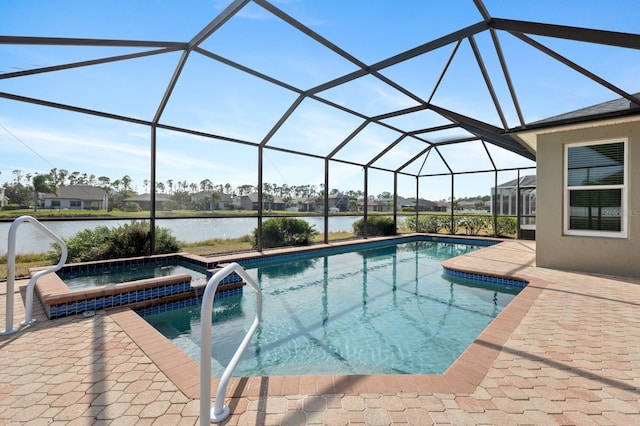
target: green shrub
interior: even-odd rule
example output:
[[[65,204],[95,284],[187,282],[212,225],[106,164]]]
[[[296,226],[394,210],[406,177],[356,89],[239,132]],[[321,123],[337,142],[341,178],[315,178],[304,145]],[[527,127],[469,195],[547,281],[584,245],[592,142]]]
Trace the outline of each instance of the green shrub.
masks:
[[[367,222],[367,229],[366,236],[387,236],[396,235],[396,230],[394,222],[392,218],[381,216],[369,216]],[[353,229],[356,236],[361,237],[365,237],[364,228],[364,218],[362,218],[353,223]]]
[[[416,216],[408,217],[405,221],[405,226],[411,230],[415,232],[438,233],[442,229],[444,220],[448,220],[449,216],[446,216],[430,214],[431,215],[422,215],[418,216],[417,225],[416,224]]]
[[[69,239],[64,239],[67,246],[68,252],[67,262],[72,263],[104,259],[104,251],[108,243],[111,230],[105,226],[99,226],[93,229],[87,229],[77,233]],[[49,258],[57,262],[60,258],[61,254],[61,248],[56,244],[52,244],[52,249],[49,253]]]
[[[314,228],[314,226],[301,219],[285,217],[275,217],[264,221],[262,225],[262,248],[268,248],[290,246],[301,246],[310,245],[314,236],[318,233]],[[258,236],[258,228],[255,228],[253,232],[252,244],[253,248],[257,248]]]
[[[138,212],[142,210],[140,206],[137,203],[133,202],[127,202],[124,207],[123,210],[126,212]]]
[[[165,211],[171,211],[178,210],[180,209],[180,205],[177,201],[173,200],[166,200],[162,205],[162,210]]]
[[[416,223],[417,223],[416,218],[415,216],[411,216],[404,219],[403,224],[404,227],[412,231],[417,232],[417,228]],[[419,224],[419,219],[418,222]]]
[[[143,221],[132,221],[131,224],[127,224],[111,229],[105,226],[100,226],[94,229],[89,229],[81,231],[65,241],[68,249],[68,255],[67,262],[72,263],[99,260],[143,256],[150,254],[150,223]],[[155,226],[155,254],[173,253],[179,251],[179,245],[168,229]],[[57,244],[53,244],[48,258],[56,261],[60,258],[61,250]]]
[[[461,216],[459,220],[459,225],[465,229],[467,235],[479,235],[480,231],[486,228],[489,228],[491,221],[492,217],[484,215],[468,215],[466,216]]]
[[[497,216],[497,222],[496,235],[505,237],[506,236],[515,237],[517,234],[517,230],[518,226],[516,217],[502,216]]]
[[[446,233],[452,234],[456,234],[460,225],[461,216],[453,216],[453,221],[451,220],[451,216],[449,216],[445,218],[443,216],[443,221],[442,226],[444,229]]]

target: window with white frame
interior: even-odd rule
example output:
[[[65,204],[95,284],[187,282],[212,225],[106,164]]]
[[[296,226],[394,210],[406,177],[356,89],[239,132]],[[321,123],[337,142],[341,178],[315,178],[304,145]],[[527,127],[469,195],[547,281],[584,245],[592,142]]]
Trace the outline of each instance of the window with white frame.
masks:
[[[627,138],[618,140],[565,144],[565,189],[564,212],[564,232],[568,235],[598,236],[624,238],[627,234]]]

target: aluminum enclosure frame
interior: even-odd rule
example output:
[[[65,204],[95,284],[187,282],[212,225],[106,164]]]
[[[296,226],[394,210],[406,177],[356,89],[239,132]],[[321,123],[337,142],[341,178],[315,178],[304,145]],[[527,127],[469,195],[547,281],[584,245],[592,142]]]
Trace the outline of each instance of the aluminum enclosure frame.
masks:
[[[569,119],[561,118],[539,122],[526,120],[521,108],[517,89],[509,72],[509,63],[502,50],[498,34],[507,33],[526,43],[561,64],[579,73],[629,102],[629,108],[606,113],[611,118],[640,114],[640,98],[563,56],[532,37],[539,36],[640,50],[640,34],[625,33],[498,18],[491,16],[482,0],[472,0],[484,20],[372,64],[367,64],[283,11],[267,0],[234,0],[194,37],[186,42],[45,37],[0,36],[0,45],[24,45],[145,48],[149,50],[137,53],[104,57],[100,59],[67,63],[0,74],[0,80],[16,78],[176,52],[182,52],[153,117],[144,119],[5,92],[0,92],[0,98],[142,125],[149,128],[151,162],[149,166],[151,188],[156,188],[157,170],[157,130],[162,129],[210,138],[220,141],[256,147],[258,156],[257,187],[259,200],[263,200],[263,156],[266,149],[324,160],[324,202],[325,239],[327,243],[329,166],[331,161],[363,168],[365,201],[368,193],[368,174],[371,169],[393,173],[395,200],[398,174],[416,178],[416,199],[421,178],[442,175],[421,169],[418,173],[407,172],[409,165],[433,155],[439,156],[452,178],[452,203],[455,176],[466,173],[496,173],[507,170],[498,168],[487,146],[492,144],[535,162],[535,153],[516,136],[518,132],[534,129],[550,128],[569,123],[595,121],[603,116],[595,114]],[[177,127],[163,122],[163,114],[185,65],[193,54],[219,63],[297,94],[297,98],[260,141],[243,140],[190,128]],[[303,37],[309,37],[356,67],[354,71],[306,90],[262,73],[202,47],[202,43],[251,3],[258,5],[298,31]],[[327,155],[316,155],[306,151],[270,145],[272,138],[307,98],[361,119],[361,123],[346,139],[331,141],[333,147]],[[469,43],[474,57],[501,123],[500,127],[433,103],[433,97],[462,43]],[[376,115],[369,115],[331,101],[320,95],[325,91],[365,76],[369,76],[381,81],[416,102],[417,106]],[[454,44],[454,48],[429,98],[425,99],[380,72],[385,69],[445,46]],[[335,156],[371,124],[397,132],[400,136],[380,151],[371,151],[369,160],[361,163],[340,159]],[[511,106],[517,113],[518,125],[510,127],[505,118],[504,109],[496,95],[492,78],[486,69],[484,55],[474,38],[485,31],[489,34],[510,96]],[[456,172],[442,151],[441,146],[480,140],[493,168],[471,172]],[[422,111],[431,111],[451,124],[421,129],[394,127],[384,120]],[[374,164],[407,138],[417,141],[423,146],[409,161],[394,169],[379,167]],[[434,131],[460,129],[471,137],[432,140],[424,135]],[[156,214],[156,191],[151,191],[151,250],[153,255]],[[260,202],[258,210],[258,234],[260,237],[265,206]],[[363,210],[365,222],[368,214],[366,201]],[[258,251],[263,248],[258,238]],[[396,202],[393,213],[397,217]]]

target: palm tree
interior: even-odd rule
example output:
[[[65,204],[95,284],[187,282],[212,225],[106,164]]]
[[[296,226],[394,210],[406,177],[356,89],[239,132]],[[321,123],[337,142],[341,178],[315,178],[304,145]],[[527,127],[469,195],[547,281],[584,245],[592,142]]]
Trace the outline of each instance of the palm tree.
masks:
[[[98,180],[102,185],[103,189],[108,190],[109,186],[111,181],[109,177],[105,176],[101,176],[97,178],[99,179]]]
[[[210,179],[203,179],[200,183],[200,187],[201,191],[205,191],[209,190],[210,191],[212,189],[213,185]]]
[[[33,187],[33,191],[34,211],[37,211],[39,195],[40,193],[49,194],[57,194],[57,188],[55,185],[53,177],[49,174],[43,174],[41,175],[35,175],[32,181]]]
[[[14,170],[13,169],[12,173],[14,176],[15,180],[17,184],[20,184],[20,182],[23,177],[23,171],[18,169]]]
[[[53,177],[55,183],[58,184],[58,171],[55,167],[51,169],[49,174]]]
[[[245,193],[247,194],[251,192],[255,186],[246,184],[244,185],[242,185],[237,188],[240,196],[244,195]]]
[[[77,184],[80,174],[81,173],[77,171],[73,171],[69,177],[70,185],[72,186]]]
[[[132,181],[131,177],[129,175],[125,175],[121,178],[121,182],[124,188],[124,190],[129,190],[131,189],[130,185]]]
[[[66,179],[69,174],[68,170],[64,169],[60,169],[58,172],[58,177],[57,182],[58,180],[59,185],[64,186],[65,184]]]

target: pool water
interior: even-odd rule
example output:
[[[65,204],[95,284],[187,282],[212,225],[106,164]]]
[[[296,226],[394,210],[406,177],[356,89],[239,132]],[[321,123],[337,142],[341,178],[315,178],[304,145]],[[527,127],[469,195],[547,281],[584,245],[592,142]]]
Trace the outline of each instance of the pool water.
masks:
[[[517,294],[518,288],[444,278],[440,264],[443,260],[480,248],[472,245],[419,241],[344,253],[268,264],[247,271],[263,290],[263,320],[235,371],[234,376],[352,374],[442,374]],[[212,336],[212,374],[219,376],[233,355],[255,315],[255,292],[247,286],[243,295],[214,301]],[[199,362],[200,305],[148,316],[144,318],[194,359]]]
[[[89,272],[67,273],[61,275],[61,277],[70,290],[75,290],[91,288],[104,285],[115,284],[143,279],[152,278],[185,273],[192,276],[192,282],[198,281],[202,281],[206,282],[206,273],[178,264],[166,265],[158,265],[150,264],[148,265],[135,265],[114,269],[107,269]]]

